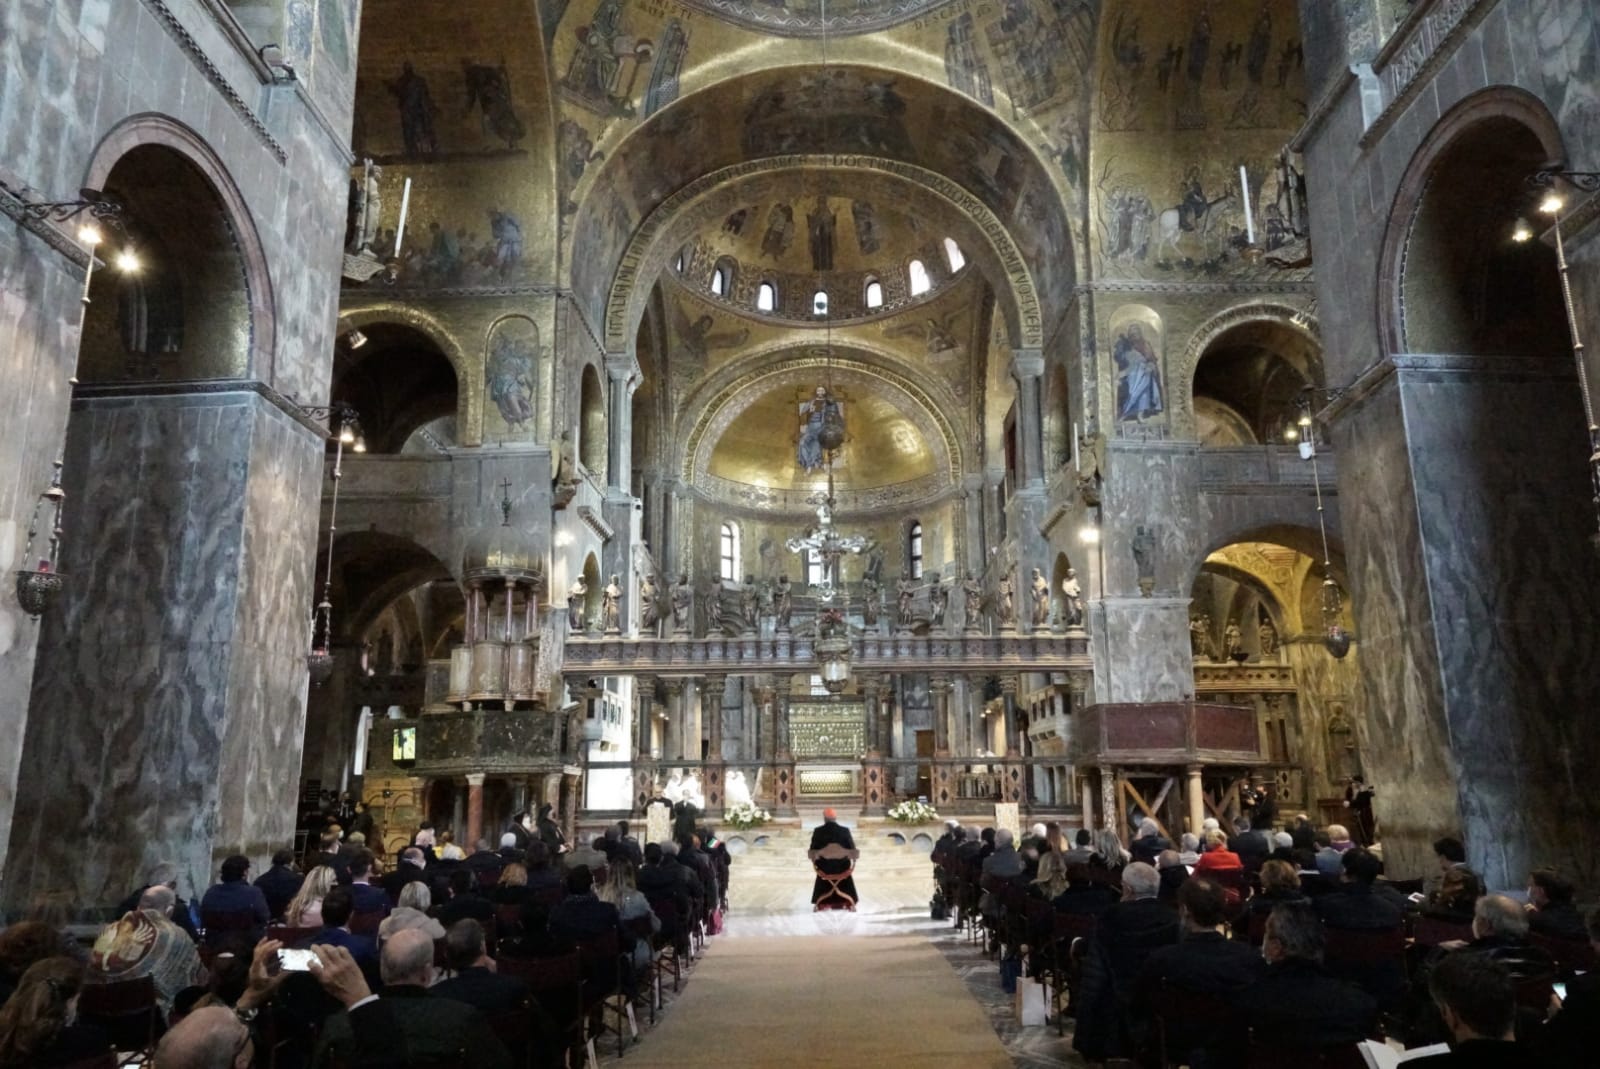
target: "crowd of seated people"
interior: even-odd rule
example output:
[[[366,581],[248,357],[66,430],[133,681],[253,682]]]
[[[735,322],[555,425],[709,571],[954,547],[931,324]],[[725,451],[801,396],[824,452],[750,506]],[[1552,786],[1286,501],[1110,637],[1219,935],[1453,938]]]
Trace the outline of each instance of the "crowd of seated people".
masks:
[[[1438,870],[1425,881],[1386,880],[1380,846],[1359,846],[1339,824],[1319,829],[1302,813],[1274,829],[1270,809],[1235,823],[1231,835],[1214,819],[1177,842],[1152,818],[1142,819],[1127,850],[1112,829],[1080,830],[1069,841],[1056,826],[1037,825],[1017,843],[1010,832],[949,823],[932,851],[940,899],[954,908],[956,928],[1001,962],[1002,983],[1014,976],[1044,984],[1058,1030],[1072,1017],[1074,1048],[1092,1063],[1125,1058],[1142,1065],[1299,1066],[1331,1052],[1354,1056],[1356,1042],[1373,1039],[1414,1048],[1448,1043],[1453,1053],[1419,1065],[1593,1065],[1600,1049],[1600,976],[1593,972],[1600,949],[1600,908],[1584,913],[1574,883],[1552,867],[1530,872],[1525,894],[1487,894],[1460,840],[1446,836],[1433,843]]]
[[[245,856],[224,859],[217,880],[193,905],[177,896],[177,867],[158,864],[88,949],[66,930],[65,913],[57,904],[0,931],[0,1069],[90,1065],[115,1051],[141,1051],[162,1069],[233,1069],[244,1066],[394,1068],[450,1064],[524,1069],[586,1064],[598,1043],[638,1041],[636,1010],[660,1008],[662,980],[675,989],[725,910],[731,857],[709,827],[684,827],[678,840],[641,845],[622,821],[601,835],[579,837],[574,848],[533,835],[493,852],[485,839],[457,857],[447,833],[424,827],[394,858],[390,871],[372,851],[331,829],[303,859],[281,850],[256,880]]]

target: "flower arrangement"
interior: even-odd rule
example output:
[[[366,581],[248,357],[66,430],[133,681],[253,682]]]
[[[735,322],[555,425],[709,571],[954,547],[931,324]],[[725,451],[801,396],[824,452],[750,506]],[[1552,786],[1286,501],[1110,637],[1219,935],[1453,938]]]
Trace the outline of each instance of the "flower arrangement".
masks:
[[[897,804],[887,812],[889,818],[900,823],[911,824],[931,823],[940,820],[939,815],[933,806],[920,800],[906,800]]]
[[[724,823],[738,829],[746,829],[763,825],[771,819],[770,813],[749,802],[739,802],[728,807],[724,813]]]

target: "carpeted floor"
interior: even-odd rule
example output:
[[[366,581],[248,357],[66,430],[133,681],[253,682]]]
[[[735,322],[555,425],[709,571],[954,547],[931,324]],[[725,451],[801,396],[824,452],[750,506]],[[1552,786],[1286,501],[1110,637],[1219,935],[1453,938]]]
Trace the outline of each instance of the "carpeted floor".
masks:
[[[1008,1069],[1013,1064],[983,1009],[939,951],[921,936],[839,937],[828,936],[758,937],[717,940],[666,1017],[619,1064],[639,1069],[706,1064],[778,1069],[875,1066],[911,1059],[921,1069]]]

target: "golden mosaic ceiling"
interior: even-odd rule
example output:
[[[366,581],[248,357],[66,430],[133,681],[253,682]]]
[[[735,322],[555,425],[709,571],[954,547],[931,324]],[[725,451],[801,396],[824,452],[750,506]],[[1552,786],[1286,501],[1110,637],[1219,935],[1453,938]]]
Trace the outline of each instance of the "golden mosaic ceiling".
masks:
[[[799,445],[803,410],[816,388],[810,379],[796,379],[770,388],[747,406],[723,431],[710,454],[709,473],[716,477],[767,489],[792,490],[826,486],[826,470],[803,470]],[[888,393],[863,386],[836,387],[834,392],[842,404],[847,437],[836,458],[835,477],[838,486],[861,490],[912,482],[937,472],[937,458],[920,430]]]

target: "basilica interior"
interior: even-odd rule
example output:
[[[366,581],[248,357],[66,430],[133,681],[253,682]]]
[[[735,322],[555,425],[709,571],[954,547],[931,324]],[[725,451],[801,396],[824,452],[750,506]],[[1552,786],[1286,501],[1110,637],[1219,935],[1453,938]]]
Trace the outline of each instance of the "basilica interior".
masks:
[[[187,886],[205,888],[222,857],[300,846],[327,791],[365,800],[390,854],[428,820],[470,845],[546,802],[571,833],[640,814],[655,797],[696,800],[711,821],[753,805],[779,829],[829,805],[870,829],[906,800],[989,821],[1000,803],[1032,819],[1123,830],[1150,816],[1174,836],[1238,814],[1242,787],[1269,785],[1281,810],[1336,820],[1353,775],[1373,784],[1387,870],[1420,877],[1436,835],[1457,834],[1491,887],[1516,884],[1538,863],[1600,883],[1600,799],[1581,780],[1599,754],[1595,439],[1582,339],[1599,331],[1600,24],[1585,0],[859,0],[476,0],[85,0],[8,6],[0,17],[0,457],[0,543],[10,567],[0,607],[0,910],[61,888],[85,914],[102,915],[151,862],[174,859]]]

